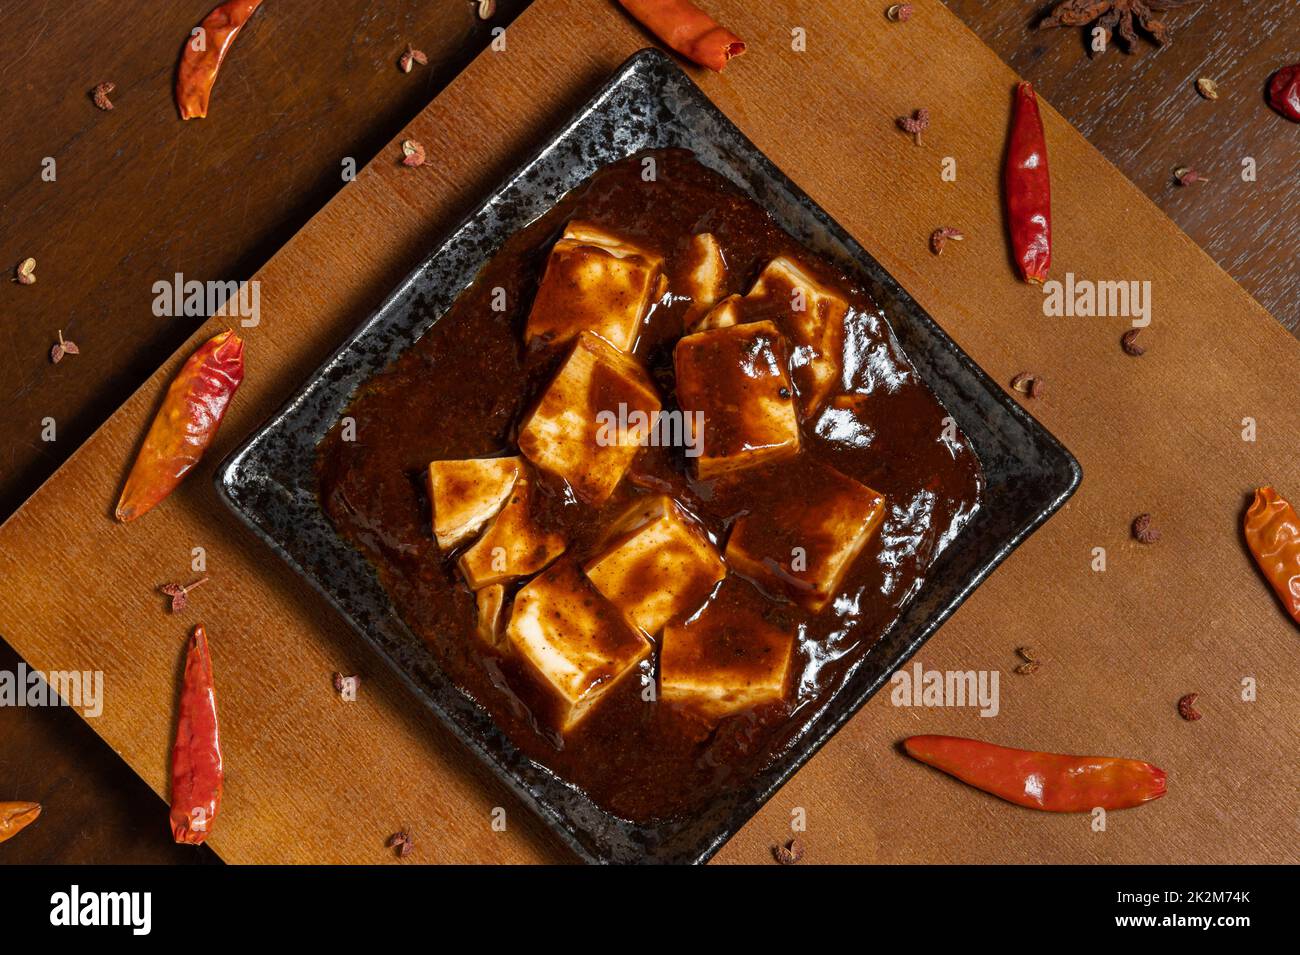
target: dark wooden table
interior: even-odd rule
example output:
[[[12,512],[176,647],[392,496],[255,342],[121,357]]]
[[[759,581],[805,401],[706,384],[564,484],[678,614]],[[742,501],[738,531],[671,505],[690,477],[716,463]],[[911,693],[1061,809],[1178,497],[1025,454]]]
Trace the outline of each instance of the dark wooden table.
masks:
[[[0,17],[0,209],[0,265],[36,256],[38,284],[0,286],[0,387],[8,400],[0,424],[0,519],[12,512],[189,333],[197,320],[154,315],[152,284],[181,272],[186,278],[234,280],[248,277],[342,185],[345,161],[363,165],[487,43],[491,27],[507,25],[527,0],[502,0],[492,22],[480,23],[463,0],[326,0],[304,21],[284,7],[260,12],[240,41],[213,100],[224,121],[179,123],[170,99],[171,79],[180,45],[211,0],[172,2],[164,15],[138,1],[139,19],[124,20],[119,5],[96,0],[79,5],[75,18],[57,4],[8,5]],[[1291,247],[1300,213],[1295,191],[1300,127],[1276,116],[1263,102],[1265,80],[1277,66],[1300,59],[1293,0],[1220,0],[1170,13],[1173,43],[1160,49],[1142,39],[1130,54],[1117,47],[1090,59],[1085,30],[1032,30],[1047,5],[1031,0],[991,4],[976,0],[945,2],[1290,330],[1300,326],[1300,276]],[[75,830],[38,823],[0,848],[0,862],[207,862],[214,855],[170,844],[160,801],[74,712],[57,709],[0,708],[0,799],[38,799],[57,817],[86,820]],[[408,40],[430,55],[429,66],[403,76],[395,62]],[[83,352],[54,367],[46,357],[61,328]],[[99,112],[89,101],[88,90],[105,80],[116,83],[114,112]],[[1211,180],[1191,188],[1174,185],[1172,170],[1193,165]],[[1205,101],[1192,87],[1199,75],[1218,82],[1220,99]],[[16,670],[18,657],[0,643],[0,669]],[[46,418],[56,422],[57,441],[40,440]],[[865,0],[862,15],[878,16],[887,3]],[[41,179],[46,156],[56,161],[56,181]],[[1248,160],[1257,172],[1252,182],[1241,177]]]

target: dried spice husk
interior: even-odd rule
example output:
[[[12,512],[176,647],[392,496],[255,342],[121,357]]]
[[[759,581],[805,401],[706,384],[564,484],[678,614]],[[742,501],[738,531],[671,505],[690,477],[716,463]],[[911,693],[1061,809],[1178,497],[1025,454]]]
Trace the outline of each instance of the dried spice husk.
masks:
[[[801,842],[796,839],[792,839],[783,846],[780,845],[773,847],[773,854],[775,859],[779,864],[786,865],[796,864],[803,858],[805,850]]]
[[[408,139],[402,142],[401,147],[403,154],[401,164],[408,167],[418,167],[424,165],[426,161],[426,153],[424,147],[417,141]]]
[[[110,82],[104,82],[97,85],[92,89],[91,94],[94,105],[98,108],[105,111],[110,111],[114,109],[113,103],[109,100],[109,96],[116,88],[114,83]]]

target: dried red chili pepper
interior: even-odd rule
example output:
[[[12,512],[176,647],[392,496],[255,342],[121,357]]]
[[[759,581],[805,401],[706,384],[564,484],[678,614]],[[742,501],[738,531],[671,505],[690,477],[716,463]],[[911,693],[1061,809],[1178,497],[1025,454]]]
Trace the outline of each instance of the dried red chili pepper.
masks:
[[[1253,502],[1246,512],[1244,520],[1244,532],[1247,544],[1262,572],[1279,597],[1287,611],[1296,622],[1300,624],[1300,519],[1292,506],[1270,486],[1257,489]]]
[[[195,627],[187,655],[180,701],[176,740],[172,752],[172,796],[170,818],[174,838],[177,843],[202,844],[210,833],[221,804],[224,774],[220,745],[212,667],[205,630],[201,624]]]
[[[730,59],[745,53],[745,43],[688,0],[618,0],[625,10],[664,43],[682,56],[715,71],[721,71]]]
[[[1270,105],[1284,116],[1293,121],[1300,122],[1300,62],[1278,70],[1271,78],[1268,91]]]
[[[211,91],[221,66],[240,30],[260,5],[263,0],[228,0],[212,10],[201,23],[199,29],[202,33],[186,41],[178,68],[175,89],[175,97],[182,120],[206,117]],[[195,49],[196,41],[201,38],[201,49]]]
[[[1050,181],[1044,133],[1036,96],[1030,83],[1021,82],[1016,92],[1009,143],[1004,168],[1004,188],[1009,230],[1015,261],[1024,281],[1041,283],[1046,280],[1051,259]]]
[[[0,844],[11,838],[35,820],[42,813],[40,804],[33,802],[0,802]]]
[[[1095,808],[1114,809],[1129,808],[1163,796],[1166,791],[1166,772],[1145,762],[1123,758],[1063,755],[1007,748],[971,739],[929,735],[910,737],[903,744],[907,753],[917,760],[941,770],[977,788],[1023,807],[1055,812],[1087,812]]]
[[[144,514],[167,496],[199,461],[215,435],[232,397],[243,379],[243,342],[230,330],[214,337],[196,350],[173,381],[144,441],[128,477],[116,510],[117,520],[127,522]]]

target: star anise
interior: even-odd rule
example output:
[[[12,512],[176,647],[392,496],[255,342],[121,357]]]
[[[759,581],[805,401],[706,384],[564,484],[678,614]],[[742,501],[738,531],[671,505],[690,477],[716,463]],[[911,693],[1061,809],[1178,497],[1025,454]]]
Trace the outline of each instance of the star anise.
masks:
[[[1108,32],[1113,30],[1131,47],[1137,40],[1134,21],[1159,44],[1164,44],[1168,37],[1167,26],[1154,15],[1182,5],[1189,0],[1062,0],[1038,26],[1043,29],[1061,26],[1084,26],[1096,20],[1099,27]]]

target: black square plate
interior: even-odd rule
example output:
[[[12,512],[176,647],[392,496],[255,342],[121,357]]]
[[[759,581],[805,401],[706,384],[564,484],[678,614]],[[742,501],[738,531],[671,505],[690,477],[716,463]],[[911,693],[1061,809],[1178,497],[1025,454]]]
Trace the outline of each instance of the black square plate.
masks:
[[[1071,495],[1081,481],[1081,469],[1070,453],[969,359],[878,263],[755,148],[668,57],[652,49],[633,55],[589,102],[416,269],[284,406],[218,469],[219,491],[237,514],[329,600],[462,741],[473,750],[585,860],[602,862],[700,862],[706,860],[901,666],[1000,562]],[[891,630],[864,656],[839,690],[813,717],[798,742],[761,773],[693,817],[655,825],[634,825],[599,808],[580,792],[520,755],[484,712],[443,675],[420,640],[404,626],[364,557],[338,535],[316,499],[315,450],[359,386],[389,364],[444,314],[503,242],[601,167],[645,148],[683,147],[755,198],[784,230],[861,281],[877,300],[910,360],[968,437],[983,464],[987,485],[980,510],[929,571],[926,583]]]

